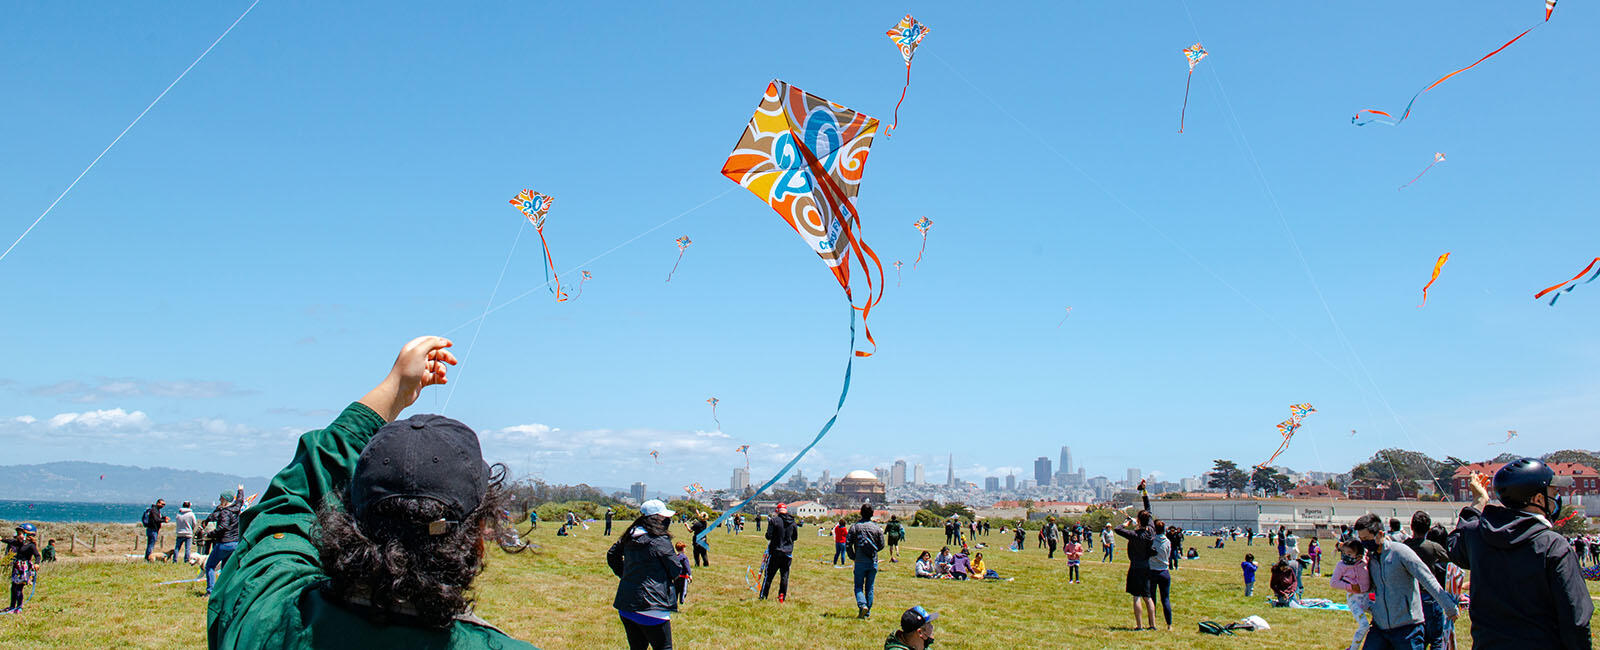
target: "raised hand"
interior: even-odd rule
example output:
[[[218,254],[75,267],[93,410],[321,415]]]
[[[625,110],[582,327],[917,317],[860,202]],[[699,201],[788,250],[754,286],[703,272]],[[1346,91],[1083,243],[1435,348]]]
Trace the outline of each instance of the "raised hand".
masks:
[[[454,344],[446,338],[434,336],[423,336],[408,342],[401,350],[388,374],[381,383],[359,401],[364,404],[388,421],[393,421],[405,409],[416,401],[422,389],[428,386],[447,383],[447,366],[456,364],[457,360],[448,348]]]

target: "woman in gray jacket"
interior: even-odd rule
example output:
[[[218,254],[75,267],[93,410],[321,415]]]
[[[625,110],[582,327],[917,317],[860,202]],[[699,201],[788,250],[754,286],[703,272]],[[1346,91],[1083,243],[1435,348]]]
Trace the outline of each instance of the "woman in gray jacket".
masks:
[[[607,562],[614,574],[620,579],[613,605],[618,611],[626,633],[630,650],[668,650],[672,649],[670,617],[677,609],[676,579],[680,573],[675,549],[668,529],[673,512],[659,500],[653,499],[640,504],[641,516],[631,524],[607,553]]]

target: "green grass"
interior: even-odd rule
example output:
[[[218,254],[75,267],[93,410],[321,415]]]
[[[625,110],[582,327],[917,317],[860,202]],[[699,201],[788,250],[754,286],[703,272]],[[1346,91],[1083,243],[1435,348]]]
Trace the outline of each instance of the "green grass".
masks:
[[[1014,582],[962,582],[912,579],[910,563],[919,547],[937,551],[943,534],[937,529],[912,529],[900,563],[881,562],[873,620],[856,621],[850,570],[830,568],[831,538],[816,537],[814,528],[801,533],[788,603],[758,602],[746,587],[745,567],[759,562],[765,543],[752,530],[737,538],[719,532],[712,536],[711,568],[697,568],[687,604],[673,621],[675,640],[682,647],[732,648],[803,647],[876,648],[897,624],[899,612],[918,603],[943,615],[936,627],[940,647],[985,648],[1046,647],[1081,648],[1335,648],[1346,644],[1354,624],[1347,613],[1275,609],[1264,605],[1265,568],[1255,597],[1243,598],[1238,565],[1246,551],[1264,551],[1267,546],[1232,543],[1224,550],[1201,549],[1202,556],[1174,574],[1174,631],[1131,631],[1131,599],[1121,592],[1127,563],[1119,546],[1117,563],[1101,564],[1095,554],[1082,567],[1083,584],[1065,584],[1065,559],[1046,560],[1042,550],[1008,553],[998,533],[985,540],[995,545],[984,552],[989,565]],[[155,582],[195,577],[193,567],[96,560],[59,562],[43,570],[37,593],[24,614],[0,616],[0,643],[9,648],[110,647],[192,648],[205,645],[203,583],[156,586]],[[554,527],[543,526],[532,538],[544,548],[508,556],[496,550],[479,582],[477,612],[512,635],[548,649],[624,647],[621,626],[610,604],[617,584],[603,561],[610,539],[599,535],[600,527],[565,538],[554,537]],[[1201,620],[1233,621],[1252,614],[1266,617],[1274,629],[1218,638],[1197,634],[1194,624]],[[1323,577],[1305,576],[1309,595],[1342,601]],[[1462,647],[1469,646],[1465,616],[1459,631]],[[682,528],[674,526],[675,537],[688,538]]]

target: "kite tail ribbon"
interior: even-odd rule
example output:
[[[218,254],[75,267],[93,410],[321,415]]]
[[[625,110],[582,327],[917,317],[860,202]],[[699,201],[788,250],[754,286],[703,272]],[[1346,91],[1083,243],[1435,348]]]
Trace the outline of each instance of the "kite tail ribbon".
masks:
[[[906,80],[902,90],[902,93],[895,107],[893,120],[892,124],[887,127],[885,131],[886,137],[892,137],[893,131],[897,127],[898,119],[898,110],[903,101],[909,86],[911,67],[909,60],[906,66]]]
[[[555,269],[554,262],[541,228],[536,228],[539,234],[541,241],[541,245],[546,257],[547,265],[545,269],[546,281],[546,285],[555,296],[557,302],[567,301],[568,297],[560,288],[559,276]],[[554,278],[554,286],[550,287],[552,275]]]
[[[685,249],[680,248],[680,253],[674,265],[669,273],[667,277],[666,282],[670,282],[675,271],[681,261],[682,257],[684,253]]]
[[[919,253],[913,265],[914,270],[916,269],[925,250],[927,234],[925,230],[922,234],[922,244],[920,249],[919,247]]]
[[[840,396],[833,414],[822,427],[813,440],[768,480],[756,489],[751,496],[721,514],[703,531],[696,536],[696,544],[705,545],[705,539],[709,532],[715,530],[727,519],[741,511],[761,494],[781,480],[805,455],[823,439],[835,424],[849,391],[854,358],[854,354],[848,359]],[[850,349],[854,352],[855,334],[855,307],[852,303],[850,314]]]
[[[825,197],[833,207],[835,221],[840,225],[840,233],[857,252],[857,260],[860,265],[867,287],[867,300],[861,307],[854,307],[852,293],[848,285],[844,286],[847,299],[852,300],[852,308],[861,310],[864,336],[876,351],[876,343],[867,321],[872,307],[880,303],[884,288],[882,263],[874,250],[858,237],[856,233],[860,226],[859,214],[808,146],[796,138],[800,150]],[[872,269],[867,263],[868,257],[873,261],[879,280],[875,297]],[[869,357],[873,352],[856,351],[856,356]],[[849,260],[845,259],[844,264],[848,265]]]
[[[1578,274],[1569,280],[1549,287],[1537,293],[1534,298],[1538,299],[1551,292],[1561,288],[1565,285],[1570,285],[1560,292],[1553,296],[1549,304],[1553,306],[1562,293],[1569,292],[1577,286],[1577,281],[1590,272],[1600,262],[1600,258],[1596,258]],[[1593,281],[1600,276],[1600,270],[1596,270],[1595,274],[1590,276],[1590,278],[1584,282],[1586,284]]]
[[[1425,306],[1428,290],[1431,286],[1438,278],[1443,265],[1447,262],[1450,254],[1447,252],[1439,257],[1433,270],[1430,280],[1422,289],[1422,303],[1418,305],[1419,308]]]
[[[1455,75],[1470,69],[1505,49],[1543,23],[1539,23],[1519,34],[1508,42],[1469,65],[1454,71],[1440,78],[1414,95],[1408,103],[1401,117],[1395,120],[1390,113],[1374,109],[1361,109],[1352,119],[1352,123],[1358,126],[1364,126],[1370,123],[1377,123],[1392,126],[1397,126],[1407,118],[1415,101],[1422,95]],[[1383,118],[1371,117],[1362,121],[1362,113],[1367,113],[1384,116]]]
[[[1178,132],[1181,134],[1184,132],[1184,123],[1186,115],[1186,110],[1187,100],[1189,95],[1190,85],[1192,81],[1192,65],[1186,82],[1183,106],[1180,113],[1180,128]]]
[[[1434,166],[1438,163],[1436,161],[1428,166],[1421,172],[1407,183],[1399,187],[1398,189],[1402,190],[1418,181],[1424,175]]]

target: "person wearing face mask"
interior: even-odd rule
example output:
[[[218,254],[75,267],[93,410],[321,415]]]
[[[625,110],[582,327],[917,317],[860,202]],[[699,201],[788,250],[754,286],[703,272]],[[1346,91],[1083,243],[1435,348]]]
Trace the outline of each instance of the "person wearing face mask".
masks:
[[[1343,591],[1347,594],[1346,601],[1356,623],[1356,627],[1348,650],[1359,650],[1369,627],[1367,616],[1369,601],[1367,592],[1371,589],[1371,581],[1368,566],[1362,546],[1358,541],[1352,539],[1338,545],[1341,560],[1333,571],[1330,583],[1333,588]]]
[[[1590,649],[1593,606],[1572,547],[1549,525],[1563,505],[1559,489],[1574,484],[1571,477],[1556,476],[1550,467],[1536,459],[1526,458],[1507,463],[1495,473],[1492,484],[1502,504],[1490,504],[1484,477],[1474,472],[1468,482],[1476,500],[1461,511],[1459,523],[1448,537],[1448,553],[1453,563],[1472,572],[1470,616],[1474,648],[1493,650],[1497,648],[1536,648]]]
[[[1422,650],[1425,630],[1423,609],[1419,596],[1419,585],[1443,608],[1446,618],[1453,621],[1459,613],[1456,603],[1449,598],[1430,570],[1409,547],[1389,539],[1384,530],[1383,520],[1369,512],[1357,519],[1355,526],[1360,542],[1368,557],[1372,590],[1376,597],[1371,608],[1372,624],[1362,648],[1366,650],[1385,650],[1392,648],[1407,650]]]
[[[884,645],[884,650],[920,650],[930,647],[935,643],[933,621],[939,618],[939,614],[926,611],[923,607],[917,606],[905,611],[902,616],[899,630],[890,634]]]

